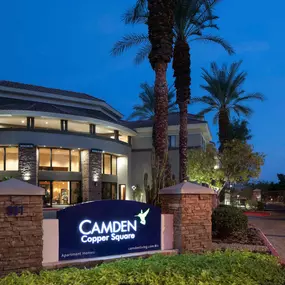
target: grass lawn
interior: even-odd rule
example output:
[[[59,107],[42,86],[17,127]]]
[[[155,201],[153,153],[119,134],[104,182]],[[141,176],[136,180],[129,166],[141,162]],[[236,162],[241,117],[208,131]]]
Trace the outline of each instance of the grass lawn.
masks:
[[[108,263],[89,269],[79,269],[73,268],[60,270],[46,271],[42,271],[39,275],[28,273],[24,273],[20,276],[12,274],[0,280],[0,285],[108,285],[154,285],[158,284],[169,285],[216,285],[220,284],[249,285],[285,285],[285,270],[280,266],[275,258],[268,255],[243,252],[228,251],[226,252],[217,252],[200,255],[188,255],[166,256],[158,255],[145,259],[131,259]]]

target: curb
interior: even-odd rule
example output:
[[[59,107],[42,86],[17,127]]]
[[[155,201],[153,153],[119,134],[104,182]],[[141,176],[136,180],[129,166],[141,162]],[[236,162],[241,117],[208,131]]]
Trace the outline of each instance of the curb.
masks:
[[[281,258],[277,250],[276,249],[269,240],[266,236],[259,228],[255,227],[255,228],[258,232],[263,241],[270,251],[272,255],[278,258],[279,262],[282,266],[285,266],[285,260]]]

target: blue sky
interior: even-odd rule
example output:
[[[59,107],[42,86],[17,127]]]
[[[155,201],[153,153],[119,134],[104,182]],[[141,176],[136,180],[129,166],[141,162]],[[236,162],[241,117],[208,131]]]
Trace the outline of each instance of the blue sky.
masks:
[[[139,28],[125,27],[121,21],[121,14],[134,3],[134,0],[110,0],[106,2],[90,0],[50,0],[46,1],[30,0],[10,0],[1,2],[0,22],[1,30],[0,59],[0,79],[22,82],[89,93],[105,100],[126,115],[130,114],[133,105],[138,102],[139,84],[146,81],[152,84],[154,76],[148,62],[136,67],[133,63],[134,50],[116,59],[108,55],[114,42],[127,32],[144,31],[143,27]],[[201,67],[208,67],[211,61],[222,63],[243,59],[242,68],[248,72],[248,78],[244,88],[248,92],[263,92],[267,99],[264,103],[256,102],[249,103],[256,111],[249,120],[253,135],[252,143],[256,150],[266,154],[266,162],[261,175],[261,179],[276,180],[276,173],[285,173],[285,137],[283,128],[285,99],[283,88],[285,77],[284,37],[285,21],[283,14],[285,1],[279,0],[270,6],[266,0],[242,0],[238,1],[220,1],[215,13],[220,16],[219,24],[220,28],[219,34],[229,41],[236,48],[236,55],[229,57],[220,46],[198,42],[192,44],[192,96],[205,95],[199,86],[202,82],[201,77]],[[214,139],[216,140],[217,127],[212,124],[212,116],[207,116]],[[189,112],[198,112],[201,106],[189,106]],[[168,83],[172,83],[172,71],[169,67]]]

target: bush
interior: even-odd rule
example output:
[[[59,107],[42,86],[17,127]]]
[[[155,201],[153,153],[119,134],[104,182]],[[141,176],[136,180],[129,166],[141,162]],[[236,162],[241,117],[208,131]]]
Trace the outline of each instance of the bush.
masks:
[[[103,285],[161,285],[159,284],[168,285],[227,285],[231,284],[240,285],[283,285],[285,281],[285,272],[274,257],[267,255],[256,254],[247,252],[218,252],[201,255],[154,256],[147,259],[138,259],[120,260],[116,262],[108,263],[102,265],[91,269],[79,269],[73,268],[61,270],[49,271],[42,271],[39,275],[26,273],[18,277],[15,273],[9,276],[0,280],[0,285]]]
[[[212,220],[213,232],[219,237],[226,237],[230,235],[235,232],[239,232],[244,231],[247,229],[248,224],[248,220],[247,216],[243,214],[243,211],[238,208],[232,207],[233,206],[228,206],[226,207],[219,207],[214,210],[212,216]]]
[[[265,209],[265,203],[260,201],[258,201],[257,204],[257,210],[260,211],[264,211]]]

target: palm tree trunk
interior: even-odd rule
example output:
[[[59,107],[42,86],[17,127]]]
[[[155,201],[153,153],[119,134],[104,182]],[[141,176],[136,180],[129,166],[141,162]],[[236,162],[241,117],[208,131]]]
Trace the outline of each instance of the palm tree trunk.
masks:
[[[227,110],[220,110],[219,115],[219,135],[220,147],[220,151],[223,151],[224,145],[228,139],[228,131],[230,122],[229,117]]]
[[[155,94],[155,108],[154,129],[155,143],[154,141],[155,151],[155,159],[158,160],[158,165],[161,166],[167,164],[168,154],[168,139],[167,141],[168,133],[168,87],[166,77],[167,66],[172,57],[172,50],[174,34],[173,30],[174,22],[174,12],[176,0],[148,0],[148,8],[149,12],[148,21],[148,30],[149,38],[152,48],[149,57],[151,65],[155,72],[155,84],[154,88]],[[159,183],[159,187],[163,187],[163,183]],[[161,179],[165,182],[165,175]]]
[[[156,156],[158,159],[160,164],[164,163],[167,157],[168,149],[168,87],[166,79],[167,63],[162,64],[158,63],[155,66],[155,84],[154,88],[155,92],[155,111],[156,111],[154,119],[154,135],[155,139],[154,143]]]
[[[177,92],[177,102],[179,106],[180,114],[180,120],[179,143],[179,157],[180,161],[179,166],[179,178],[181,182],[187,179],[187,156],[188,134],[187,126],[188,124],[188,113],[187,106],[190,100],[190,86],[191,82],[190,71],[190,63],[191,65],[190,56],[190,48],[188,44],[185,40],[181,38],[177,38],[174,49],[173,68],[174,69],[175,85]]]

